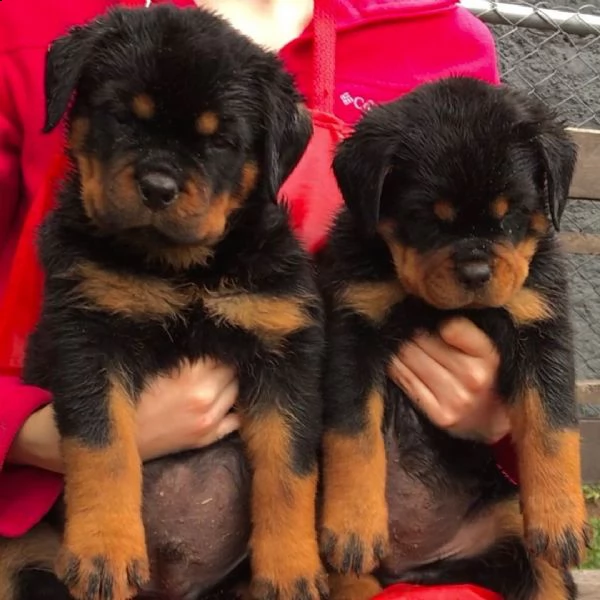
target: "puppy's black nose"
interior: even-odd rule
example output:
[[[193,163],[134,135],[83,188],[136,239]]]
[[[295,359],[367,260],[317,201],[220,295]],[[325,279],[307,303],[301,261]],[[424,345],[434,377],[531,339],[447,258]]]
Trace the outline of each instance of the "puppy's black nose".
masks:
[[[491,278],[491,268],[487,261],[475,260],[476,261],[471,261],[460,263],[456,267],[459,280],[467,287],[474,289],[481,287],[487,283]]]
[[[160,210],[165,208],[173,202],[177,197],[179,193],[179,187],[175,179],[168,175],[160,172],[150,172],[140,177],[138,185],[145,205],[152,210]]]

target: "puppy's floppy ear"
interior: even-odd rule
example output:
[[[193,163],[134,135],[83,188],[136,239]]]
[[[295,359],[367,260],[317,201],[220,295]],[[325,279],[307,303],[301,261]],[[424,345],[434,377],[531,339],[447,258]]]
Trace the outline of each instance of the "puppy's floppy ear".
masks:
[[[577,159],[577,146],[561,124],[557,120],[549,119],[542,125],[540,133],[536,137],[546,178],[546,199],[554,227],[559,231],[561,218],[567,203],[571,184]]]
[[[369,234],[374,232],[379,220],[381,196],[385,179],[389,171],[395,147],[392,132],[380,129],[371,119],[371,115],[366,115],[358,124],[352,134],[338,145],[333,162],[333,170],[345,203],[349,210]]]
[[[275,200],[280,187],[291,173],[301,159],[312,136],[313,129],[311,116],[298,94],[290,77],[285,73],[280,76],[279,80],[268,85],[264,96],[265,124],[263,177],[268,194]]]
[[[577,159],[577,146],[567,131],[564,122],[543,102],[519,90],[505,85],[500,88],[516,109],[522,139],[534,144],[543,170],[547,206],[555,229],[559,230],[561,218],[567,203],[571,184]]]
[[[47,133],[51,131],[57,126],[67,109],[72,95],[78,84],[85,63],[89,57],[93,46],[93,32],[90,26],[75,26],[68,34],[57,39],[52,43],[47,52],[45,66],[45,88],[46,114],[43,132]]]

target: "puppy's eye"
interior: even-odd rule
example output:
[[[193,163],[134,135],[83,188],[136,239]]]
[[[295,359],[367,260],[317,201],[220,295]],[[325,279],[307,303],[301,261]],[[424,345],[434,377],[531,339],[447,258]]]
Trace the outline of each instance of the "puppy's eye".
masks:
[[[103,100],[99,102],[95,102],[91,106],[94,115],[101,119],[108,119],[110,122],[125,125],[131,124],[133,120],[130,108],[128,104],[118,102],[113,99],[108,100]]]
[[[110,115],[114,121],[120,125],[127,125],[131,124],[132,119],[130,114],[123,110],[112,110]]]
[[[210,143],[214,148],[219,149],[238,149],[239,145],[238,141],[230,136],[224,135],[217,135],[210,138]]]

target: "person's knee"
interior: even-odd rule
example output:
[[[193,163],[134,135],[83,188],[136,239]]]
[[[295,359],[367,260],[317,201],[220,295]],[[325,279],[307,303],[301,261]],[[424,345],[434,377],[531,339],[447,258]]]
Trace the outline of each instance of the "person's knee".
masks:
[[[193,453],[160,459],[146,465],[144,472],[144,518],[146,526],[148,547],[153,573],[152,587],[158,591],[166,591],[171,598],[191,598],[211,588],[224,578],[246,555],[250,526],[249,512],[250,480],[240,441],[234,438]]]

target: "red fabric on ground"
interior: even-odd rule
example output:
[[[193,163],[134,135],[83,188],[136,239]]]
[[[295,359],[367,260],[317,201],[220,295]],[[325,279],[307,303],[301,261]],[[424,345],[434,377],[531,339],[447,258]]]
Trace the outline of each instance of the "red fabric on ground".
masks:
[[[492,591],[472,585],[419,586],[407,584],[396,584],[387,588],[381,593],[374,597],[372,600],[502,600],[502,597]]]

